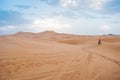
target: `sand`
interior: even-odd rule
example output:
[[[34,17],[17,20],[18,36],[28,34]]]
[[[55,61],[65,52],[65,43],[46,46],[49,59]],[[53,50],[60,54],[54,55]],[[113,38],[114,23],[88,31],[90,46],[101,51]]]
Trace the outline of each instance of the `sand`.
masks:
[[[67,34],[57,33],[50,31],[44,31],[46,32],[38,33],[33,33],[21,32],[11,35],[4,36],[0,36],[0,80],[120,80],[120,36],[93,36],[77,35]],[[102,40],[102,44],[98,46],[97,43],[99,38],[100,39]]]

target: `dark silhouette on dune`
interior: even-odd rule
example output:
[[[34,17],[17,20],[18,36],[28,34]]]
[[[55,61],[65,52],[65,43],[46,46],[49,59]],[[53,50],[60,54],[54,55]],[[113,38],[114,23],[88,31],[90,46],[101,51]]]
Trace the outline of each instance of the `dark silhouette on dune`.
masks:
[[[98,45],[102,44],[101,43],[101,39],[98,40]]]

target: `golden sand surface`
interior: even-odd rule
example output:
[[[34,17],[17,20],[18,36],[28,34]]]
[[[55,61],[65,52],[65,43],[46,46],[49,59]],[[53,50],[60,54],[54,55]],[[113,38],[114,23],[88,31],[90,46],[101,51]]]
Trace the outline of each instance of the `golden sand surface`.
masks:
[[[4,36],[0,36],[0,80],[120,80],[120,36],[93,36],[77,35],[67,34],[57,33],[50,31],[44,31],[46,32],[39,33],[35,33],[21,32],[11,35]],[[98,39],[101,39],[102,41],[101,45],[97,45]]]

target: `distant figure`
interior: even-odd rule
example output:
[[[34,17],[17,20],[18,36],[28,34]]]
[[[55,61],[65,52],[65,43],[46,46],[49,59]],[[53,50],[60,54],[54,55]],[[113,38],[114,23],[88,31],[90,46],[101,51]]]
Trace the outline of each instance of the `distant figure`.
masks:
[[[101,39],[98,40],[98,45],[102,44],[101,43]]]

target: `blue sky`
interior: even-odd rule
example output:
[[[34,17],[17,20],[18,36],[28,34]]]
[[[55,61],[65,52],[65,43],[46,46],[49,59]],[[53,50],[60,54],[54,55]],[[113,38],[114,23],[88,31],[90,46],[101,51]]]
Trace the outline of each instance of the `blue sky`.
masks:
[[[87,35],[112,34],[120,34],[120,19],[119,21],[120,15],[120,0],[0,0],[0,35],[11,34],[18,32],[24,31],[25,32],[39,32],[47,30],[52,30],[58,32],[68,33],[77,34]]]

